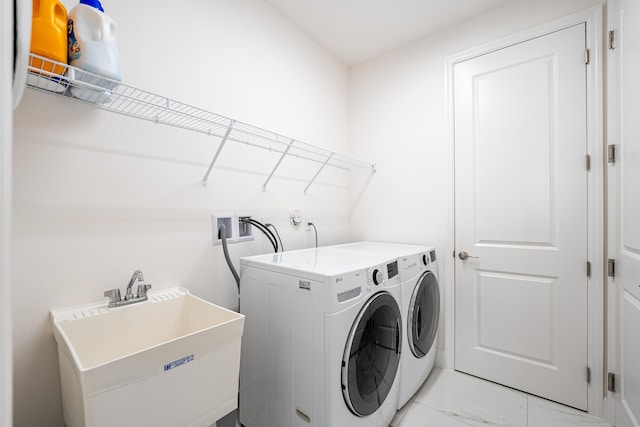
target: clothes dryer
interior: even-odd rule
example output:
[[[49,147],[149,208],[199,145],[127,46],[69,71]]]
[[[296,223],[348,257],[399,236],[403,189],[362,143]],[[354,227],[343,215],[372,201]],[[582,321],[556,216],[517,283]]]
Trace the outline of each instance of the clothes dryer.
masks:
[[[400,309],[400,284],[397,260],[382,256],[352,254],[320,248],[241,258],[240,312],[246,316],[242,345],[240,381],[240,423],[246,427],[339,426],[362,427],[387,427],[396,413],[399,385],[397,380],[402,344],[402,323]]]
[[[400,385],[397,408],[399,409],[406,404],[426,380],[435,363],[437,340],[437,331],[440,309],[440,296],[435,248],[427,246],[403,245],[369,242],[360,242],[349,244],[332,246],[333,250],[371,255],[397,257],[400,274],[403,326],[403,349],[400,370]]]

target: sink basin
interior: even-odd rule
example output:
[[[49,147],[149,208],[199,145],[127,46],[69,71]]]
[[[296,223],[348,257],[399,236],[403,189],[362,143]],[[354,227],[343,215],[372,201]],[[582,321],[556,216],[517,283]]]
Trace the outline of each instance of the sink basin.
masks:
[[[52,330],[57,342],[62,389],[64,419],[67,427],[90,426],[208,426],[237,407],[237,400],[241,337],[244,323],[243,315],[212,304],[192,295],[184,287],[148,292],[148,301],[116,308],[107,308],[107,301],[51,311]]]

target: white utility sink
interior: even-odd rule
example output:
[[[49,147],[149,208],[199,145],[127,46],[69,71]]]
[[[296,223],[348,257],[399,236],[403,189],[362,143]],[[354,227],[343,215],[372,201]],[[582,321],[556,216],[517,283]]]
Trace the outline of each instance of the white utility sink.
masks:
[[[53,333],[57,342],[62,387],[64,419],[67,427],[98,426],[208,426],[237,407],[237,401],[241,340],[244,322],[243,315],[212,304],[192,295],[184,287],[149,292],[147,301],[116,308],[107,308],[107,301],[51,311]]]

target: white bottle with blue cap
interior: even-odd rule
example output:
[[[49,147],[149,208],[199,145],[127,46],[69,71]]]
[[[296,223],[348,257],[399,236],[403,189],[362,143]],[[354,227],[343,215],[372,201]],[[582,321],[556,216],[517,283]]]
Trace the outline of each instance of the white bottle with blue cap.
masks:
[[[101,76],[117,82],[121,81],[121,71],[117,45],[117,24],[106,14],[99,0],[80,0],[79,4],[73,7],[68,14],[69,64],[93,74],[77,73],[75,79],[90,84],[73,86],[71,90],[74,96],[91,102],[104,103],[109,101],[111,97],[110,90],[114,88],[116,84],[100,77]]]

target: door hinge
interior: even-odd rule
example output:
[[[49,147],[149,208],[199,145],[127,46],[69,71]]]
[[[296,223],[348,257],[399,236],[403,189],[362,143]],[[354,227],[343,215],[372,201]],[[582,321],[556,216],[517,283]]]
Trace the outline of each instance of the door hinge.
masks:
[[[611,144],[607,146],[607,159],[608,163],[615,164],[616,158],[616,151],[615,144]]]
[[[615,260],[613,259],[608,259],[607,266],[607,273],[608,277],[615,277]]]
[[[587,64],[587,66],[590,62],[590,51],[589,49],[585,49],[585,64]]]
[[[615,45],[615,34],[614,30],[610,30],[608,36],[608,45],[610,50],[614,50],[616,46]]]
[[[586,157],[586,170],[589,171],[590,171],[591,165],[591,160],[590,155],[587,154]]]
[[[591,381],[591,371],[589,367],[587,367],[586,370],[586,378],[588,385]]]
[[[612,392],[616,392],[615,375],[614,373],[609,372],[607,378],[607,387],[608,391]]]
[[[587,267],[586,269],[587,273],[587,277],[590,278],[591,276],[591,263],[589,262],[587,262]]]

